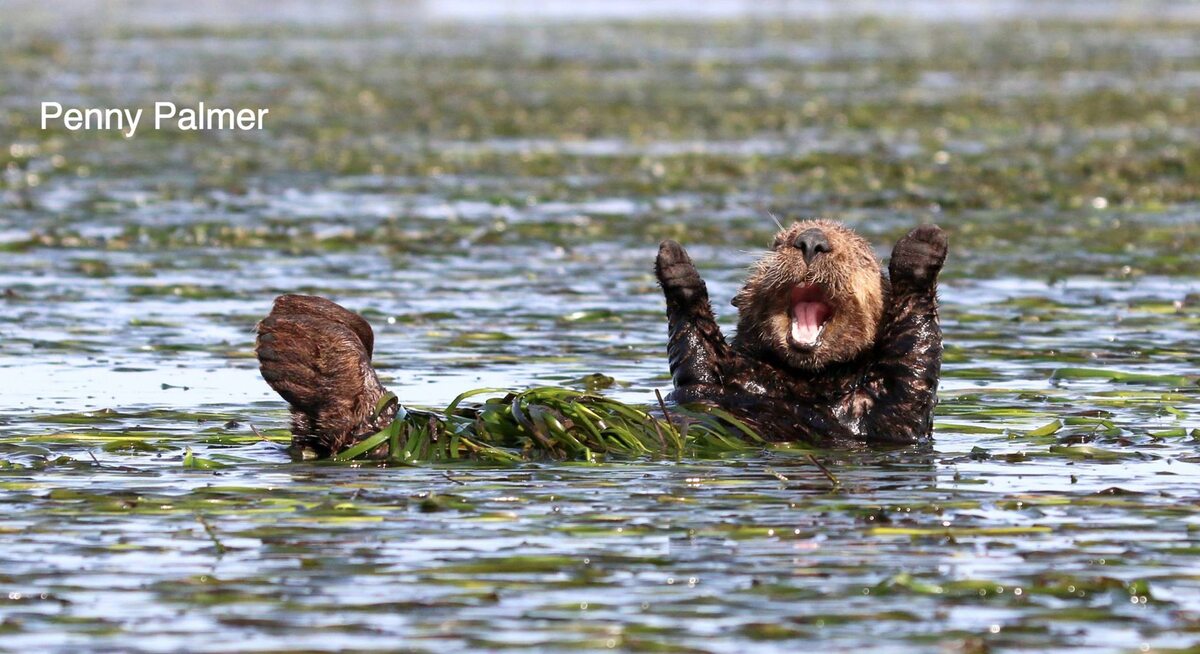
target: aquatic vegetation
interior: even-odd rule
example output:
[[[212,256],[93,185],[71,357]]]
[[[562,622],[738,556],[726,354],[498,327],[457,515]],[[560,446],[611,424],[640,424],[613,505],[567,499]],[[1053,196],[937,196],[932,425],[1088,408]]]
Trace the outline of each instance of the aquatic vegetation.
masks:
[[[441,413],[401,408],[397,418],[384,430],[366,437],[334,458],[349,461],[364,455],[400,463],[470,460],[512,464],[533,459],[578,460],[593,462],[610,457],[692,457],[745,451],[767,444],[763,437],[732,415],[716,407],[661,407],[663,415],[655,416],[643,409],[597,395],[562,388],[542,387],[516,392],[508,392],[477,405],[465,406],[463,400],[498,391],[494,389],[476,389],[460,395]],[[391,392],[381,399],[379,410],[398,399]]]

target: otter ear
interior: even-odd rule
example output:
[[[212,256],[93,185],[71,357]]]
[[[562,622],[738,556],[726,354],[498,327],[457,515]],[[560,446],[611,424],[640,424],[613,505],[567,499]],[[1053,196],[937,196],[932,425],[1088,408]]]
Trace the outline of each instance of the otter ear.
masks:
[[[731,305],[740,310],[746,305],[749,299],[747,290],[744,286],[731,300]]]

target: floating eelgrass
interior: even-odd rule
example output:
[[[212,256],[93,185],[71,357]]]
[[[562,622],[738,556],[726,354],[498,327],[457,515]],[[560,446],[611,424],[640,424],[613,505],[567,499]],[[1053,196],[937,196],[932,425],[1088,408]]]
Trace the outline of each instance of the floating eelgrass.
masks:
[[[753,449],[767,442],[744,422],[720,408],[704,406],[668,407],[660,403],[661,415],[595,394],[558,387],[537,387],[515,393],[500,389],[479,389],[460,394],[443,412],[402,408],[389,426],[336,455],[334,460],[377,459],[405,463],[471,460],[496,463],[512,463],[542,459],[593,461],[606,458],[713,456]],[[397,399],[389,393],[379,402],[379,412]],[[481,403],[465,405],[464,400],[493,394]]]

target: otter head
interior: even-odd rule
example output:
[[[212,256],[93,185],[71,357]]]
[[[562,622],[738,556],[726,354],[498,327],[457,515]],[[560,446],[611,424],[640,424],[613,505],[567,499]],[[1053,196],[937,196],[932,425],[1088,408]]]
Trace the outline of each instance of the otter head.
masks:
[[[772,354],[792,368],[813,371],[854,358],[873,345],[883,312],[883,294],[881,268],[869,244],[848,228],[838,223],[824,220],[811,220],[796,223],[777,234],[770,250],[752,266],[747,282],[732,301],[739,311],[738,341],[754,351]]]

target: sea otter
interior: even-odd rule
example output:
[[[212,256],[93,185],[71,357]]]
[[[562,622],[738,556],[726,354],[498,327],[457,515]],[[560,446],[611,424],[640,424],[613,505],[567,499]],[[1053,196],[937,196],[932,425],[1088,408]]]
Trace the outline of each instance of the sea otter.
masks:
[[[798,222],[778,233],[769,251],[754,264],[745,285],[732,300],[740,315],[735,337],[727,343],[715,320],[704,283],[684,249],[672,240],[661,244],[655,270],[667,302],[669,341],[668,352],[676,402],[713,404],[729,410],[772,440],[802,440],[829,444],[876,443],[911,444],[930,437],[942,354],[942,341],[937,309],[937,280],[949,245],[943,231],[935,225],[918,226],[897,242],[893,251],[886,277],[867,242],[842,224],[823,220]]]
[[[884,277],[868,243],[849,229],[830,221],[805,221],[779,232],[770,250],[754,266],[745,285],[733,300],[740,316],[736,338],[727,343],[714,318],[705,285],[684,249],[672,240],[661,244],[655,270],[666,297],[669,335],[668,355],[675,388],[671,396],[676,403],[702,403],[723,407],[772,440],[803,440],[828,444],[916,442],[930,435],[942,349],[937,313],[936,280],[946,254],[947,238],[937,226],[919,226],[898,242],[892,254],[889,277]],[[290,404],[294,445],[327,457],[388,426],[399,410],[398,403],[383,401],[388,395],[371,365],[374,337],[370,325],[360,316],[324,298],[291,294],[278,297],[269,315],[258,324],[256,350],[263,378]]]

